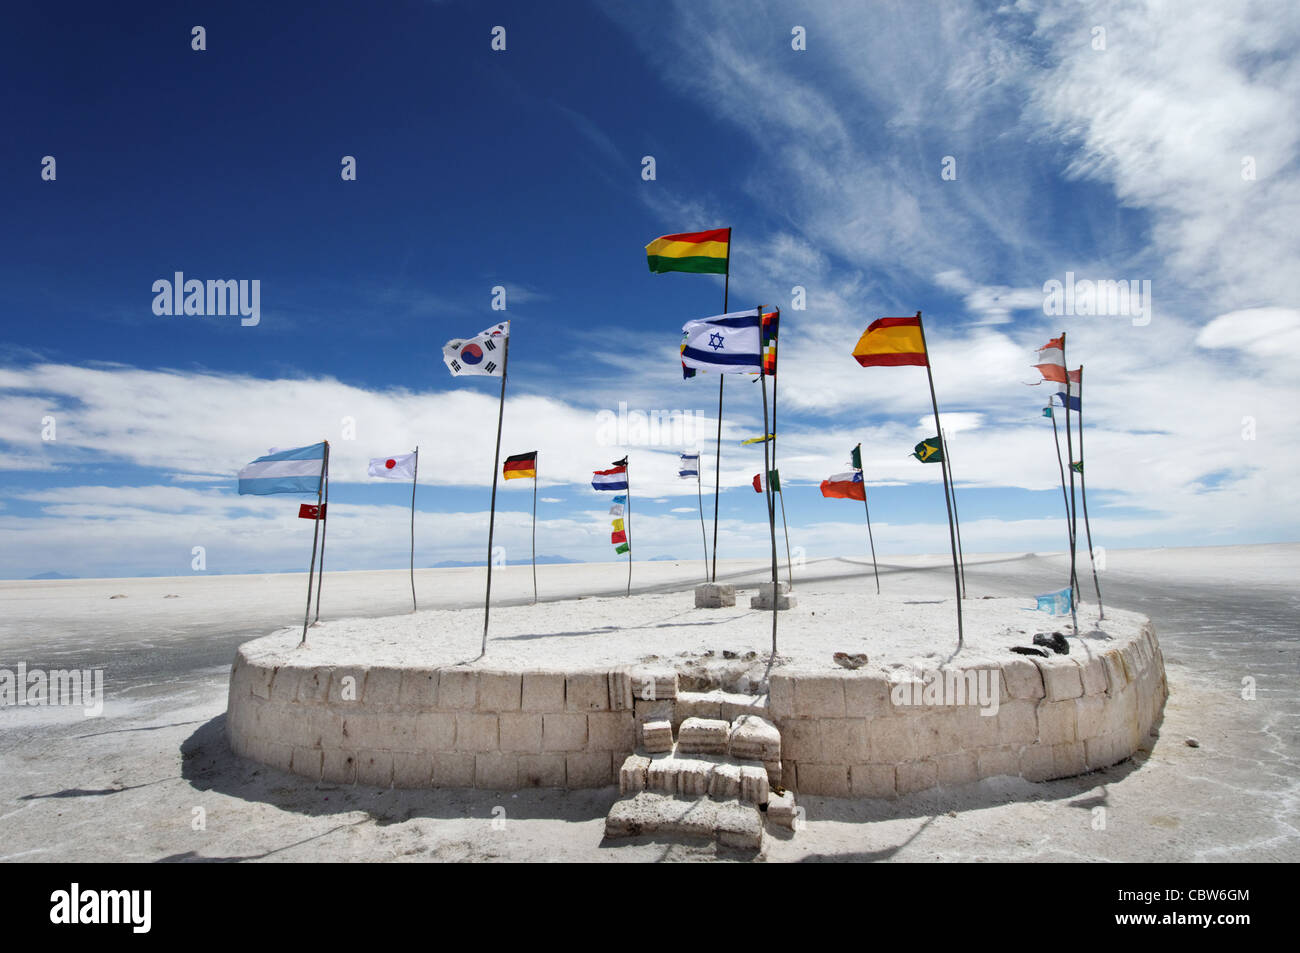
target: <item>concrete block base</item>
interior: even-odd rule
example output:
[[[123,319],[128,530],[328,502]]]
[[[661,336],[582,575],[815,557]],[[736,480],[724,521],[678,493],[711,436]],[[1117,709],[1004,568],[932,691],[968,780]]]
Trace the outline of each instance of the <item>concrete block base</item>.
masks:
[[[711,583],[696,585],[694,592],[696,608],[713,608],[732,607],[736,605],[735,590],[734,585],[727,585]]]
[[[760,584],[758,595],[751,597],[750,604],[751,608],[770,611],[773,607],[772,598],[773,587],[771,583]],[[789,593],[789,587],[787,583],[777,583],[777,610],[784,610],[794,608],[797,604],[796,597]]]

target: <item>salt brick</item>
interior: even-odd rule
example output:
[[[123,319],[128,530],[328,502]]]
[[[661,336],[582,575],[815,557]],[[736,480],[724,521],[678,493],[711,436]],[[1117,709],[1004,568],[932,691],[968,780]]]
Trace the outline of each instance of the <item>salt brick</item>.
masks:
[[[566,755],[566,786],[571,789],[604,787],[612,783],[613,775],[612,756],[610,752],[586,752]]]
[[[349,784],[356,783],[356,756],[355,752],[343,749],[327,749],[322,752],[322,781],[334,783]]]
[[[422,712],[415,716],[416,731],[420,746],[418,751],[447,752],[455,750],[456,714],[449,712]]]
[[[1109,695],[1114,696],[1123,690],[1130,683],[1119,652],[1113,649],[1102,655],[1102,661],[1107,677],[1108,686],[1107,691]]]
[[[478,671],[459,668],[445,668],[439,672],[438,695],[438,705],[441,710],[460,711],[471,711],[476,707],[478,694]]]
[[[251,664],[248,671],[249,687],[251,694],[259,698],[270,699],[272,683],[278,668],[261,664]]]
[[[821,722],[815,719],[800,719],[786,720],[781,727],[782,741],[782,760],[812,761],[822,761],[822,743]]]
[[[548,752],[572,752],[581,751],[587,747],[587,715],[578,713],[544,713],[543,718],[543,751]]]
[[[803,717],[816,718],[845,718],[845,699],[842,679],[835,676],[798,676],[795,681],[795,705],[797,713]]]
[[[566,678],[566,709],[571,712],[609,711],[608,683],[606,673],[581,673],[569,674]]]
[[[512,712],[520,710],[521,700],[521,675],[517,673],[492,672],[484,671],[479,674],[477,710],[483,712]]]
[[[621,795],[635,794],[646,789],[647,772],[651,759],[635,755],[629,755],[624,761],[620,768],[619,775],[619,787]]]
[[[1083,695],[1094,695],[1106,692],[1108,685],[1108,681],[1104,665],[1101,656],[1094,655],[1080,663]]]
[[[504,712],[499,717],[499,748],[503,752],[536,754],[542,752],[543,724],[543,714],[535,712]]]
[[[356,756],[356,783],[383,788],[388,788],[392,786],[393,773],[393,757],[391,753],[386,751],[359,751]]]
[[[543,754],[539,755],[520,755],[518,761],[518,778],[520,787],[547,787],[564,788],[566,779],[565,755],[561,754]]]
[[[332,668],[314,668],[304,673],[298,681],[296,699],[297,703],[305,705],[323,705],[327,703],[333,670]]]
[[[722,700],[719,693],[713,692],[705,693],[679,692],[674,706],[675,718],[679,724],[686,719],[693,718],[716,720],[721,719]]]
[[[276,671],[271,684],[270,698],[279,702],[291,703],[296,700],[298,684],[306,670],[298,667],[288,666],[280,668]]]
[[[460,712],[456,716],[456,747],[458,751],[480,753],[495,752],[499,750],[499,717],[492,714]]]
[[[1080,742],[1054,745],[1052,749],[1054,766],[1053,773],[1054,778],[1070,777],[1080,774],[1087,770],[1085,754],[1085,745]]]
[[[799,789],[800,794],[811,794],[843,798],[850,796],[848,765],[841,764],[823,764],[800,762],[798,767]]]
[[[911,761],[897,765],[896,783],[898,794],[904,795],[936,787],[938,783],[937,766],[933,761]]]
[[[1038,741],[1044,745],[1054,745],[1074,742],[1077,737],[1076,704],[1075,700],[1043,701],[1038,704]]]
[[[397,703],[404,708],[429,711],[438,708],[438,684],[439,674],[436,669],[405,669],[402,674]]]
[[[1035,700],[1044,697],[1044,689],[1043,678],[1037,666],[1026,658],[1007,659],[1001,663],[1002,672],[1009,694],[1014,698]]]
[[[1104,728],[1104,713],[1107,700],[1104,694],[1084,695],[1075,701],[1076,709],[1076,739],[1083,740],[1102,734]]]
[[[764,761],[779,761],[781,754],[781,736],[779,730],[772,723],[757,715],[743,715],[732,723],[728,744],[728,752],[731,757]],[[862,726],[865,737],[865,722]]]
[[[676,671],[671,669],[635,668],[631,671],[631,679],[633,698],[636,703],[670,700],[676,699],[678,691],[678,676]]]
[[[432,785],[433,763],[433,755],[428,753],[400,752],[393,754],[393,786],[397,788],[427,788]]]
[[[368,708],[381,707],[394,707],[398,705],[403,672],[400,668],[384,667],[371,667],[367,674],[362,700]]]
[[[733,764],[719,764],[714,769],[710,777],[709,796],[717,800],[741,797],[741,771],[740,766]]]
[[[769,708],[771,717],[776,720],[794,717],[796,713],[794,701],[794,679],[786,675],[772,675],[769,682]]]
[[[1056,701],[1078,698],[1083,692],[1082,680],[1078,663],[1067,656],[1048,659],[1036,659],[1035,663],[1042,674],[1046,701]]]
[[[1020,745],[1001,745],[982,749],[977,752],[977,771],[980,778],[986,778],[1000,776],[1020,776]]]
[[[660,753],[672,751],[673,746],[673,739],[671,723],[666,720],[644,722],[641,728],[641,746],[650,753]]]
[[[794,828],[798,815],[793,795],[788,791],[780,795],[770,795],[768,800],[767,819],[773,823],[790,829]]]
[[[730,725],[720,719],[711,719],[692,717],[683,721],[678,732],[678,750],[685,753],[726,754]]]
[[[518,788],[518,756],[511,753],[494,752],[475,754],[475,773],[474,786],[479,789],[500,790],[512,790]]]
[[[364,685],[366,674],[366,668],[350,667],[332,669],[328,700],[329,704],[344,707],[353,707],[359,704],[364,695]]]
[[[294,747],[292,754],[290,770],[295,774],[317,781],[321,780],[323,759],[323,752],[319,749]]]
[[[979,779],[977,756],[973,750],[938,756],[935,761],[938,784],[948,787],[971,783]]]
[[[1027,780],[1034,782],[1046,781],[1053,777],[1055,767],[1052,747],[1048,745],[1035,744],[1023,746],[1020,753],[1020,774]]]
[[[902,762],[916,757],[915,719],[908,717],[877,718],[869,722],[870,751],[877,762]]]
[[[475,767],[476,755],[471,752],[447,752],[443,753],[435,753],[433,757],[433,786],[438,787],[473,788],[475,779]]]
[[[846,718],[872,718],[890,714],[891,706],[888,681],[879,675],[856,673],[845,676],[842,680]]]
[[[522,677],[521,707],[523,711],[560,712],[565,710],[565,678],[562,673],[550,672],[523,672]]]
[[[741,765],[740,770],[740,799],[745,802],[763,806],[768,803],[770,789],[768,776],[765,769],[750,765]],[[847,797],[847,785],[844,790]]]
[[[634,700],[630,670],[626,668],[618,668],[607,673],[607,694],[610,709],[614,711],[629,711],[633,709]]]
[[[723,693],[721,707],[721,718],[730,722],[734,722],[742,718],[752,716],[766,718],[769,714],[766,695],[746,695],[731,693]]]
[[[623,753],[631,752],[635,747],[635,718],[633,712],[629,711],[599,712],[587,715],[588,737],[587,746],[589,750]]]
[[[820,722],[823,757],[833,757],[848,763],[864,763],[870,760],[870,747],[868,733],[868,721],[858,718],[850,719],[827,719]]]
[[[862,798],[892,798],[897,795],[896,778],[896,766],[892,764],[857,764],[850,767],[850,792],[853,797]]]

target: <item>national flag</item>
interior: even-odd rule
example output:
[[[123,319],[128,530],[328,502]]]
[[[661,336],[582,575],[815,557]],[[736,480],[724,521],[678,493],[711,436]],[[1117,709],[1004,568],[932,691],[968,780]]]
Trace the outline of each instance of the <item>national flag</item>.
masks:
[[[1075,461],[1070,464],[1070,469],[1077,473],[1082,474],[1083,472],[1083,461]]]
[[[507,480],[518,478],[536,478],[536,467],[538,451],[508,456],[503,465],[503,478]]]
[[[416,453],[394,455],[389,457],[374,458],[370,459],[368,467],[368,476],[397,480],[414,480]]]
[[[1042,416],[1046,418],[1053,418],[1053,410],[1052,406],[1047,406],[1042,409]]]
[[[617,530],[611,533],[611,543],[614,544],[626,543],[627,539],[625,531],[621,530]]]
[[[854,447],[851,452],[851,465],[855,470],[863,470],[860,447]]]
[[[593,472],[592,485],[594,489],[603,491],[628,490],[628,485],[626,471],[626,464],[606,470]],[[620,499],[616,496],[615,500]]]
[[[628,543],[624,542],[616,547],[615,552],[618,554],[624,554],[628,552],[630,548]]]
[[[611,507],[609,512],[611,516],[620,517],[624,516],[625,508],[623,504],[614,503]]]
[[[306,493],[319,494],[321,489],[321,479],[326,446],[325,441],[308,446],[273,452],[256,459],[240,470],[238,476],[238,494],[266,495],[280,493]]]
[[[1060,383],[1066,383],[1066,373],[1064,357],[1064,334],[1061,337],[1050,339],[1048,343],[1039,349],[1037,362],[1034,366],[1039,370],[1044,380]]]
[[[679,478],[699,477],[700,453],[694,453],[692,454],[682,454],[679,467]]]
[[[761,443],[773,440],[775,436],[772,434],[768,434],[765,436],[751,438],[741,441],[741,445],[745,445]]]
[[[729,227],[692,233],[680,233],[661,236],[645,246],[649,269],[653,273],[680,272],[714,274],[727,274],[729,269],[729,246],[731,229]]]
[[[1076,412],[1081,411],[1081,368],[1077,370],[1068,372],[1068,381],[1066,385],[1066,390],[1059,391],[1055,396],[1060,399],[1061,406],[1066,407]]]
[[[469,340],[453,339],[444,346],[444,362],[454,376],[471,375],[502,376],[502,356],[509,333],[509,322],[504,322],[487,329]]]
[[[304,503],[299,506],[298,518],[314,520],[325,516],[326,504],[310,504]]]
[[[928,360],[919,317],[886,317],[875,320],[861,336],[852,354],[862,366],[928,366]]]
[[[834,475],[821,483],[821,494],[827,498],[839,498],[865,500],[865,486],[861,470]]]
[[[687,322],[683,327],[684,338],[681,359],[685,367],[715,371],[719,373],[760,373],[762,354],[759,309],[751,309]]]
[[[763,313],[761,317],[761,332],[762,360],[764,372],[768,377],[776,375],[777,349],[777,341],[780,313],[779,308],[771,312]]]
[[[921,463],[942,462],[944,458],[939,437],[933,437],[922,441],[915,446],[913,454]]]
[[[781,489],[778,470],[770,470],[768,474],[770,486],[773,492],[780,492]],[[756,492],[763,492],[762,477],[762,473],[755,475],[752,481],[752,484]]]

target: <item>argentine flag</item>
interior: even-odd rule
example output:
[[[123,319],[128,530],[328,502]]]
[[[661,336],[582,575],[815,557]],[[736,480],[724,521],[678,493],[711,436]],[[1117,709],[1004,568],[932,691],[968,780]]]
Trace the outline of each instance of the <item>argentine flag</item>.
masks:
[[[319,494],[326,446],[325,441],[313,445],[270,453],[256,459],[238,472],[238,494],[261,495],[284,493],[304,493]]]

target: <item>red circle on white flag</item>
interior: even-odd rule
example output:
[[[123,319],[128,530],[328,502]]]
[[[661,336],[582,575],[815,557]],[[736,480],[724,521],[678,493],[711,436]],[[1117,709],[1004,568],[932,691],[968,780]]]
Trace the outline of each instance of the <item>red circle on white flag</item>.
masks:
[[[394,468],[396,464],[394,459],[389,459],[385,462],[385,466],[388,470]]]

